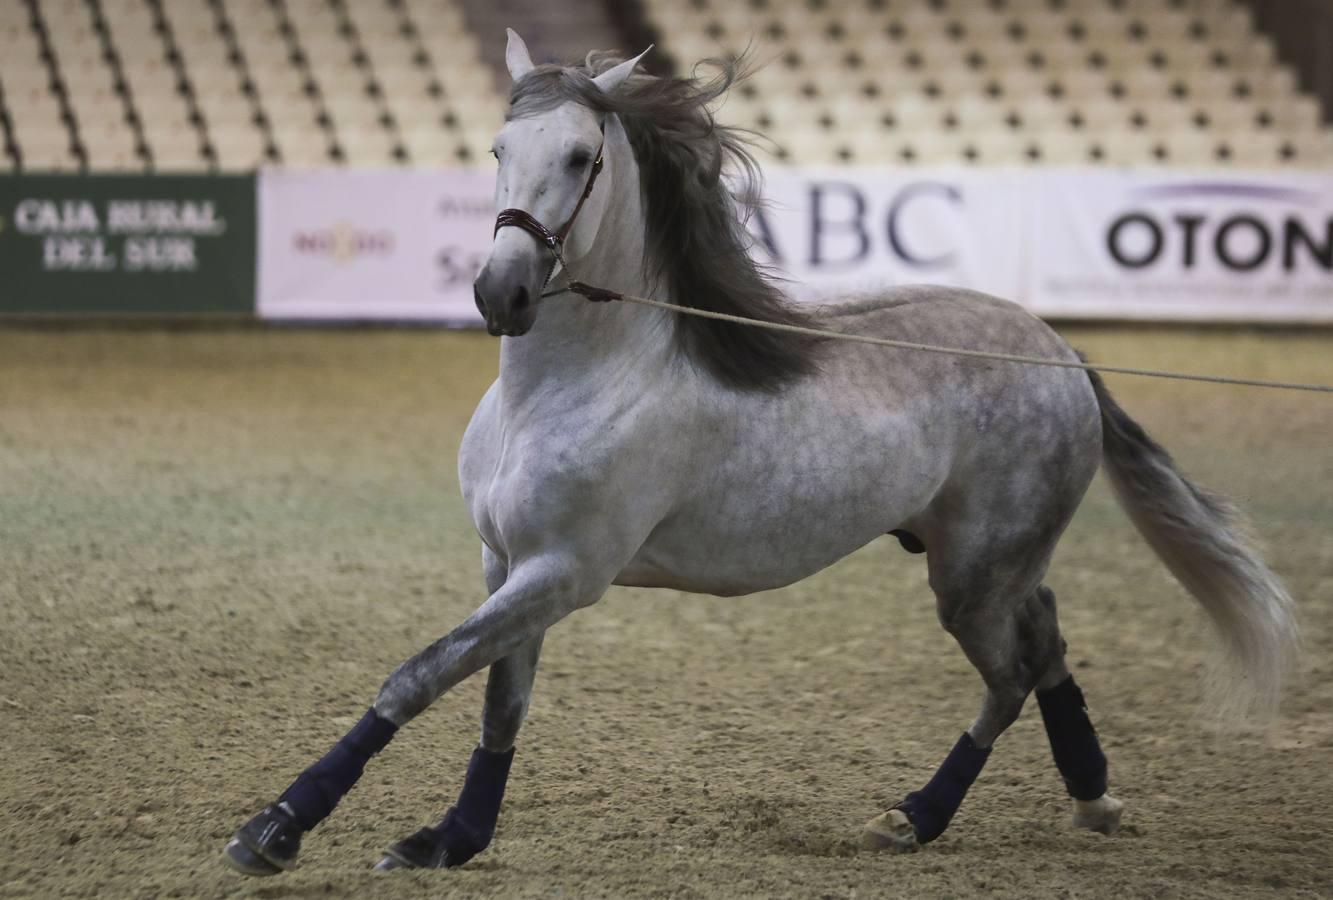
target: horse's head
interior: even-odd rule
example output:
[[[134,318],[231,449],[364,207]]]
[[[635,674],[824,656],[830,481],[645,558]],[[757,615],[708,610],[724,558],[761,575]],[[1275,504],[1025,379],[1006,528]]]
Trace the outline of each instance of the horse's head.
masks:
[[[591,249],[608,206],[608,187],[596,188],[605,138],[606,114],[560,90],[513,110],[491,148],[497,160],[496,207],[501,211],[491,252],[474,285],[475,300],[491,335],[523,335],[533,326],[537,313],[537,302],[559,261],[579,259]],[[538,71],[557,87],[562,79],[584,79],[584,89],[611,93],[631,75],[642,54],[591,78],[576,70],[545,67]],[[506,63],[516,85],[536,70],[523,40],[509,29]]]

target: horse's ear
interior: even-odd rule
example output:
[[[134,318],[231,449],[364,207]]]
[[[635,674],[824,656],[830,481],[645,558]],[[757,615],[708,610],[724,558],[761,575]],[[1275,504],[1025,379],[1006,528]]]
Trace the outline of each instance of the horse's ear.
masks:
[[[520,36],[512,29],[507,29],[506,65],[513,81],[517,82],[534,68],[528,49]]]
[[[623,83],[632,73],[639,62],[654,46],[650,46],[637,56],[621,63],[595,77],[592,81],[604,92],[611,92]]]

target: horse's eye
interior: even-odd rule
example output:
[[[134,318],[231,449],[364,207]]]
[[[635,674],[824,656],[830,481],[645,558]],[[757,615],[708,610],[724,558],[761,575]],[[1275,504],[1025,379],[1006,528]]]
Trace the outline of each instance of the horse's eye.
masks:
[[[580,150],[571,154],[568,165],[572,169],[580,169],[586,166],[591,161],[591,156],[585,151]]]

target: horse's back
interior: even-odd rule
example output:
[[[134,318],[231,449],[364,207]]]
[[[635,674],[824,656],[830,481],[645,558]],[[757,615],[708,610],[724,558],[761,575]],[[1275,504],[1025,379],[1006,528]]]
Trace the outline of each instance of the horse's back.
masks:
[[[845,299],[821,304],[817,314],[827,328],[964,349],[1033,354],[1060,360],[1077,360],[1077,354],[1054,330],[1019,304],[971,289],[934,285],[901,285],[873,294],[854,295]]]
[[[917,406],[925,398],[933,418],[950,414],[961,431],[957,439],[967,439],[979,420],[987,422],[1008,415],[1017,428],[1037,416],[1045,416],[1047,428],[1066,424],[1075,431],[1086,431],[1087,422],[1099,422],[1096,400],[1086,373],[1076,369],[972,358],[943,353],[830,340],[825,347],[827,379],[860,381],[870,376],[880,384],[886,396],[905,406]],[[939,347],[1018,355],[1064,362],[1078,362],[1078,354],[1058,333],[1018,304],[973,290],[929,285],[910,285],[820,306],[818,313],[822,325],[830,330]]]

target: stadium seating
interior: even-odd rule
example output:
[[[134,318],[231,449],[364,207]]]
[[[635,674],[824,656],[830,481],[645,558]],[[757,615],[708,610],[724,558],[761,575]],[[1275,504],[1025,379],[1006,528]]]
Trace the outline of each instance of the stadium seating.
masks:
[[[0,124],[4,128],[5,169],[43,170],[237,171],[265,165],[301,167],[468,164],[483,156],[501,119],[503,100],[456,3],[451,0],[8,0],[0,5]]]
[[[1301,93],[1268,37],[1255,31],[1245,8],[1229,0],[643,0],[647,18],[662,37],[662,50],[684,68],[700,58],[750,50],[764,66],[718,110],[721,120],[758,129],[772,138],[779,158],[801,163],[1108,164],[1303,168],[1333,165],[1333,140],[1314,99]],[[482,158],[498,125],[504,102],[495,71],[498,47],[483,53],[467,22],[480,16],[489,35],[509,6],[456,0],[6,0],[0,4],[0,130],[3,170],[245,171],[261,166],[318,167],[470,164]]]
[[[776,141],[778,156],[800,163],[1076,163],[1146,165],[1326,167],[1333,164],[1333,141],[1315,100],[1298,92],[1293,73],[1278,61],[1271,40],[1253,29],[1246,8],[1229,0],[689,0],[646,0],[650,18],[679,62],[749,50],[762,65],[746,89],[718,111],[720,120],[761,130]]]

